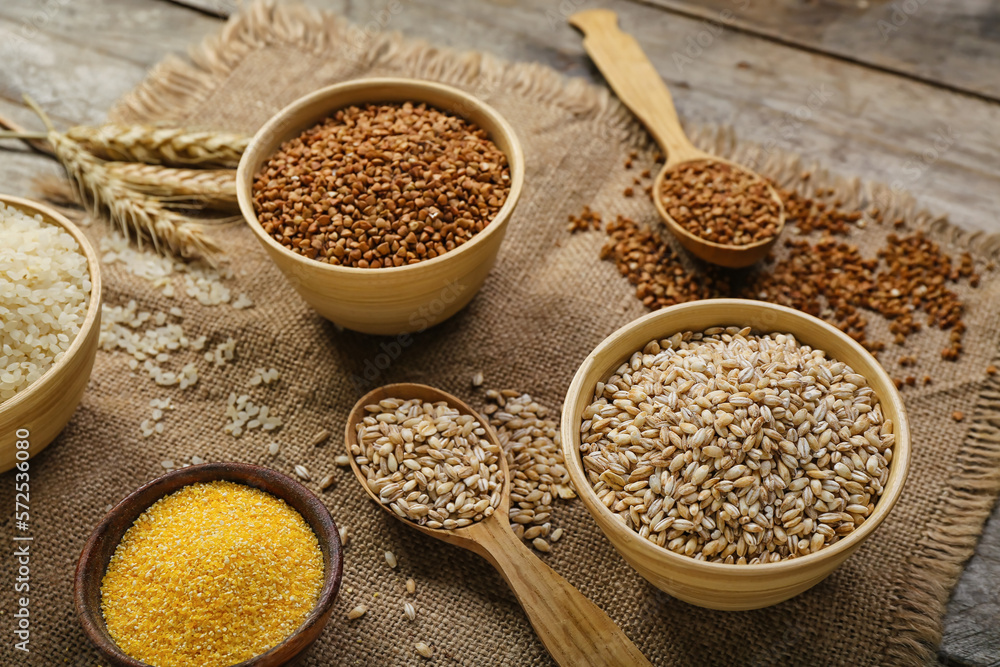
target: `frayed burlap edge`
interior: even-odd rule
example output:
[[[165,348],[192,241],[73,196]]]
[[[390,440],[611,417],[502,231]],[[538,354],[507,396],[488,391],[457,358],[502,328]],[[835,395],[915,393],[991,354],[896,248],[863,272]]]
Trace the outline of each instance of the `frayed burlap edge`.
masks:
[[[410,76],[435,80],[473,90],[487,82],[490,90],[514,90],[528,99],[566,109],[578,119],[592,121],[596,135],[612,136],[636,148],[651,148],[649,136],[611,92],[580,79],[568,79],[545,65],[526,63],[511,63],[477,52],[462,53],[402,37],[398,32],[368,33],[336,15],[299,5],[279,5],[271,0],[259,0],[231,18],[221,31],[190,51],[190,61],[171,56],[155,67],[145,81],[110,110],[110,118],[128,116],[158,121],[182,117],[210,94],[250,52],[267,46],[287,44],[332,58],[347,57],[362,60],[359,64],[402,63]],[[976,407],[967,445],[962,451],[939,505],[938,515],[922,541],[923,547],[911,557],[906,585],[897,591],[896,619],[886,649],[886,658],[906,664],[934,662],[945,604],[977,542],[1000,488],[1000,387],[1000,381],[991,378]],[[806,195],[832,188],[845,207],[865,207],[875,202],[887,220],[904,219],[908,230],[923,230],[945,244],[967,250],[983,260],[1000,259],[1000,234],[967,231],[920,207],[913,196],[878,183],[863,183],[858,178],[846,179],[782,150],[764,150],[758,145],[738,139],[730,128],[696,127],[690,131],[692,141],[706,150],[755,167],[781,185]]]
[[[941,614],[962,571],[964,563],[972,554],[1000,491],[1000,380],[995,376],[988,379],[975,408],[967,446],[963,447],[952,467],[952,480],[939,499],[931,526],[921,538],[922,547],[910,560],[910,576],[903,590],[897,592],[898,601],[895,611],[897,623],[886,653],[896,661],[910,663],[917,662],[936,663],[936,648],[942,637]]]

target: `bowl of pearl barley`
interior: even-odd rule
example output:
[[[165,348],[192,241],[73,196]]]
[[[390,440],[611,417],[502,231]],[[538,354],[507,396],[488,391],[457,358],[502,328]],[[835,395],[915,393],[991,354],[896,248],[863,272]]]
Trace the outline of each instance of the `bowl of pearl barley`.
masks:
[[[568,391],[561,422],[566,467],[583,503],[612,544],[644,578],[675,597],[700,606],[726,610],[744,610],[770,606],[801,593],[826,577],[876,533],[902,492],[910,456],[909,427],[903,403],[891,379],[869,352],[834,326],[799,311],[763,302],[737,299],[712,299],[676,305],[644,316],[613,332],[585,358]]]

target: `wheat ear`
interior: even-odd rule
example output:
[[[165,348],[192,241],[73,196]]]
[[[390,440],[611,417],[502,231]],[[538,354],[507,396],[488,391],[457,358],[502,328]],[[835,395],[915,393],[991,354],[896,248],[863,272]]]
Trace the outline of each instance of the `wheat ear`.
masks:
[[[188,202],[212,208],[233,210],[238,208],[236,189],[236,171],[229,169],[195,169],[173,168],[126,162],[107,162],[105,165],[110,175],[132,188],[146,194],[160,198],[171,205]]]
[[[162,128],[145,125],[124,125],[110,124],[98,127],[78,126],[68,129],[66,136],[84,147],[95,155],[104,159],[172,166],[194,166],[206,168],[235,168],[251,138],[239,134],[220,132],[195,131],[173,128]]]
[[[141,244],[143,238],[148,238],[158,250],[167,249],[184,257],[202,257],[211,260],[222,251],[204,231],[200,225],[169,209],[159,200],[149,195],[129,188],[111,175],[104,162],[90,154],[74,141],[52,129],[47,138],[60,161],[64,165],[80,201],[94,215],[105,214],[127,235],[135,238]]]

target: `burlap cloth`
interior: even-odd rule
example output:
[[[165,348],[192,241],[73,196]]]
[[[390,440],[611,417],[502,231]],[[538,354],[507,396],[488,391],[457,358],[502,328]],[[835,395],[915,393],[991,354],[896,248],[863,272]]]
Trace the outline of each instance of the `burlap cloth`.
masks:
[[[157,387],[147,376],[131,374],[124,353],[99,352],[90,386],[76,415],[62,436],[32,462],[32,654],[14,654],[9,630],[0,644],[2,664],[93,665],[99,661],[79,628],[72,605],[72,574],[81,546],[108,506],[162,472],[161,460],[237,460],[290,470],[302,463],[318,477],[333,469],[340,481],[321,496],[337,522],[350,527],[343,588],[329,627],[303,660],[306,665],[375,665],[424,664],[411,647],[419,640],[435,647],[435,665],[546,665],[552,663],[503,580],[483,559],[418,534],[373,506],[346,469],[334,469],[345,417],[362,390],[352,380],[393,341],[340,330],[314,314],[296,297],[249,231],[234,225],[217,233],[231,257],[232,289],[251,294],[255,308],[203,307],[187,296],[164,297],[159,290],[115,265],[105,269],[105,300],[109,305],[134,300],[151,312],[180,305],[188,335],[237,340],[235,363],[219,368],[200,361],[202,381],[187,391]],[[556,409],[580,361],[605,335],[644,312],[631,287],[598,253],[604,233],[566,234],[566,218],[584,205],[653,222],[657,217],[646,197],[621,198],[634,172],[622,170],[623,157],[632,147],[642,151],[637,163],[652,167],[651,148],[640,127],[608,92],[537,65],[504,63],[479,54],[458,54],[387,34],[368,35],[331,15],[255,5],[191,55],[195,64],[170,59],[110,114],[115,121],[164,120],[252,133],[280,107],[317,87],[355,77],[393,75],[440,80],[473,92],[507,116],[523,140],[527,162],[526,186],[496,266],[481,292],[463,312],[415,339],[374,382],[423,381],[482,403],[482,392],[471,389],[470,376],[481,370],[489,387],[523,389]],[[905,493],[889,519],[839,570],[815,588],[781,605],[753,612],[725,613],[701,609],[670,598],[637,575],[613,549],[578,501],[557,505],[552,521],[567,530],[546,561],[607,612],[656,665],[808,664],[855,665],[909,664],[933,660],[945,603],[998,492],[1000,387],[983,370],[996,356],[1000,331],[1000,281],[987,272],[979,289],[959,288],[968,306],[965,352],[957,364],[940,361],[947,334],[934,330],[912,337],[905,348],[935,382],[903,394],[912,421],[914,456]],[[818,177],[802,184],[795,160],[772,152],[763,171],[805,192],[825,182],[842,189],[847,202],[874,195],[955,252],[969,248],[979,260],[998,253],[995,239],[974,239],[914,208],[910,199],[878,188]],[[253,390],[286,424],[273,438],[258,431],[236,440],[223,433],[225,401],[261,366],[279,368],[280,382]],[[149,399],[170,396],[178,408],[165,418],[165,434],[141,440],[139,423],[150,415]],[[723,132],[701,131],[697,142],[737,159],[754,157]],[[874,226],[851,237],[869,254],[883,243],[887,228]],[[407,622],[402,610],[406,577],[416,579],[416,622]],[[5,559],[2,608],[10,626],[13,569]],[[335,434],[326,445],[311,447],[307,441],[324,427]],[[363,601],[370,608],[365,618],[347,622],[346,612]],[[0,477],[3,498],[13,499],[13,475]],[[382,557],[385,550],[396,552],[400,567],[390,571]],[[282,444],[277,458],[265,452],[271,439]],[[92,224],[86,231],[97,242],[104,226]],[[4,535],[13,535],[10,512],[4,512]],[[895,353],[882,355],[895,376]],[[960,424],[951,419],[953,409],[968,415]],[[884,323],[873,317],[873,333],[884,332]]]

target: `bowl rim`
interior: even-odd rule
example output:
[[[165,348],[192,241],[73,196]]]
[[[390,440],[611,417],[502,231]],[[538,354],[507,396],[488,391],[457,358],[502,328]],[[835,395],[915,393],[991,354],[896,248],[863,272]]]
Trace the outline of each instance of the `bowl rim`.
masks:
[[[461,253],[484,243],[486,238],[495,233],[512,214],[523,189],[525,162],[521,143],[512,125],[493,107],[471,94],[449,85],[422,79],[399,77],[370,77],[346,81],[321,88],[303,96],[287,105],[270,118],[256,133],[243,153],[237,168],[236,187],[240,212],[250,228],[273,251],[277,252],[283,257],[332,274],[372,275],[375,270],[380,275],[398,275],[408,271],[416,271],[445,262]],[[374,269],[330,264],[305,257],[286,248],[263,229],[254,210],[252,190],[255,173],[250,172],[250,163],[260,152],[265,160],[277,150],[281,142],[266,141],[280,127],[301,110],[327,98],[337,98],[344,93],[383,86],[394,86],[407,93],[413,92],[413,103],[424,102],[436,108],[440,107],[419,98],[421,91],[431,90],[448,97],[489,117],[510,147],[510,151],[504,151],[511,174],[510,190],[503,205],[484,228],[465,243],[436,257],[412,264]],[[357,104],[332,102],[326,112],[327,116],[349,104]],[[380,95],[374,95],[370,102],[378,102]]]
[[[655,207],[664,223],[672,232],[703,246],[722,251],[749,251],[758,250],[774,244],[782,234],[786,225],[787,213],[785,202],[778,191],[777,187],[761,174],[743,165],[728,159],[712,155],[706,153],[705,157],[688,160],[672,165],[666,164],[660,170],[654,180],[652,199]],[[689,231],[668,214],[659,194],[667,173],[684,164],[701,161],[725,163],[747,173],[755,175],[767,184],[780,206],[779,224],[776,232],[772,236],[749,244],[741,245],[725,244],[705,239]]]
[[[40,215],[46,223],[59,225],[76,240],[82,253],[86,258],[91,285],[89,300],[85,316],[76,335],[61,359],[47,369],[39,378],[24,389],[0,404],[0,413],[15,410],[22,404],[33,400],[34,395],[42,392],[48,385],[59,381],[58,376],[80,351],[94,326],[100,320],[102,297],[102,285],[100,261],[92,245],[79,228],[65,216],[48,206],[23,197],[0,194],[0,202],[31,215]]]
[[[627,541],[639,551],[640,557],[682,568],[702,569],[705,573],[750,578],[777,574],[783,570],[806,569],[854,549],[879,527],[899,499],[908,473],[911,451],[909,424],[904,405],[897,389],[886,371],[870,353],[854,340],[825,321],[798,310],[772,303],[747,299],[720,298],[700,300],[678,304],[649,313],[622,326],[605,338],[583,361],[574,376],[566,395],[560,426],[564,434],[562,448],[568,471],[578,494],[602,531],[617,549],[619,540]],[[611,511],[597,497],[584,472],[579,447],[579,417],[573,413],[573,405],[585,391],[590,393],[594,387],[583,387],[586,374],[595,366],[597,356],[619,346],[619,340],[650,321],[665,321],[665,330],[675,333],[677,329],[670,329],[669,320],[679,312],[689,310],[728,309],[734,305],[747,305],[781,312],[816,325],[848,345],[855,354],[867,358],[880,380],[889,390],[889,396],[879,396],[880,402],[890,402],[899,405],[899,418],[894,424],[895,439],[889,478],[871,516],[856,530],[833,545],[807,555],[775,562],[739,565],[705,561],[674,553],[643,538],[616,519]],[[799,338],[796,334],[796,340],[817,349],[828,349]],[[727,326],[724,321],[716,326]]]
[[[107,564],[98,563],[97,549],[105,542],[115,518],[127,512],[135,515],[115,542],[115,549],[136,519],[157,501],[170,494],[192,484],[223,480],[258,488],[253,482],[266,478],[280,488],[282,495],[261,489],[286,503],[306,521],[321,544],[327,543],[330,556],[324,563],[324,583],[314,607],[298,627],[283,640],[266,651],[231,667],[252,667],[271,657],[317,624],[326,625],[343,579],[343,549],[336,524],[327,508],[317,496],[300,482],[277,470],[251,464],[234,462],[212,462],[179,468],[154,478],[130,493],[107,512],[91,533],[78,559],[73,581],[74,603],[76,614],[89,640],[105,655],[131,667],[149,667],[149,665],[125,653],[107,634],[106,624],[100,609],[92,609],[85,600],[84,593],[86,574],[99,567],[106,572]],[[290,494],[307,506],[320,518],[315,525],[287,499]],[[151,500],[140,507],[134,507],[141,496],[158,490]],[[176,480],[193,474],[198,478],[178,484]]]

